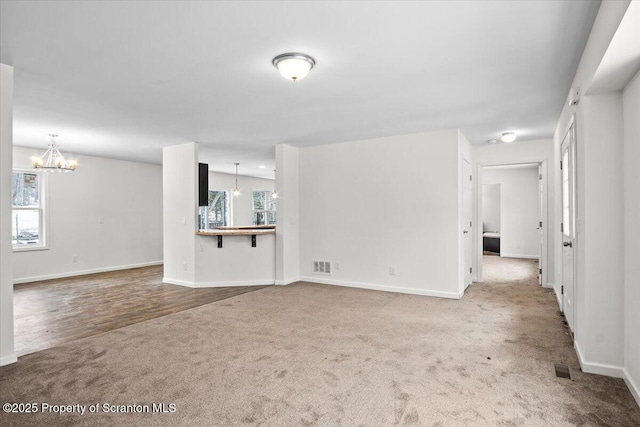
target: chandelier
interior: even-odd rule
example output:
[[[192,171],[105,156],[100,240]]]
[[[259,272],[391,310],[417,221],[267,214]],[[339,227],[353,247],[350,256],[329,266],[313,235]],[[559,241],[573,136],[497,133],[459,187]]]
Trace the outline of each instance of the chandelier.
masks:
[[[77,166],[77,160],[74,159],[67,161],[61,153],[60,154],[59,146],[55,140],[58,135],[54,134],[48,134],[52,138],[47,150],[45,152],[41,157],[35,156],[31,158],[34,169],[49,172],[57,171],[60,172],[71,172],[76,170]]]

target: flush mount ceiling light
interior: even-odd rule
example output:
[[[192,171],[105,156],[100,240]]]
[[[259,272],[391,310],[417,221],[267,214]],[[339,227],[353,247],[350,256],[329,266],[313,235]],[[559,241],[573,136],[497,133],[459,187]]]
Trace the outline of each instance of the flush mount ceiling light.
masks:
[[[499,141],[495,139],[490,139],[486,141],[488,142],[486,143],[491,144],[497,144]]]
[[[74,159],[67,161],[59,151],[59,146],[55,140],[58,135],[54,134],[48,134],[52,138],[47,150],[45,152],[41,157],[34,156],[31,159],[34,170],[41,170],[49,172],[57,171],[60,172],[71,172],[76,170],[77,166],[77,160]]]
[[[311,56],[301,53],[284,53],[273,58],[272,63],[279,71],[282,76],[286,79],[294,81],[302,79],[306,77],[315,64],[315,60]]]
[[[234,197],[235,196],[236,197],[240,195],[240,190],[238,186],[238,169],[239,163],[234,163],[235,165],[235,187],[231,190]]]
[[[503,132],[501,136],[501,140],[506,143],[509,143],[515,141],[516,137],[516,134],[513,132]]]

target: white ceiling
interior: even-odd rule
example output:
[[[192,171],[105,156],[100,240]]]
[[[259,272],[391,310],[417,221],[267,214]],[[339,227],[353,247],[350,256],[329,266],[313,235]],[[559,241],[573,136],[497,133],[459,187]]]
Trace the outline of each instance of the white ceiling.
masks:
[[[115,2],[1,1],[0,62],[15,66],[14,144],[45,148],[49,133],[56,132],[64,152],[160,163],[162,147],[192,141],[200,142],[202,157],[215,171],[234,172],[233,162],[239,161],[241,174],[273,177],[275,144],[282,143],[305,146],[459,127],[473,144],[481,144],[505,131],[517,131],[520,141],[551,137],[600,3],[595,1],[571,1],[279,2],[211,2],[169,1]],[[275,54],[296,50],[312,55],[318,64],[307,78],[296,83],[284,80],[270,63]]]

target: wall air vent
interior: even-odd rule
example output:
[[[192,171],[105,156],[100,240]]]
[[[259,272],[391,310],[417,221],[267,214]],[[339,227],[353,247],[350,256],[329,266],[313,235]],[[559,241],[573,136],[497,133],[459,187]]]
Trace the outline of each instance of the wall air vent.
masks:
[[[324,261],[314,260],[313,263],[313,273],[316,274],[320,274],[331,275],[331,262],[329,261]]]

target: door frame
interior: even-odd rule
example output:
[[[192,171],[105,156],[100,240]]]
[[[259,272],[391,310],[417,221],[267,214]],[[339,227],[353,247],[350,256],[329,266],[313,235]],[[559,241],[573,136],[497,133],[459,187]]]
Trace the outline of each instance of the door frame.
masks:
[[[578,211],[578,154],[577,150],[578,142],[578,132],[576,118],[576,114],[573,112],[565,128],[560,141],[559,152],[559,159],[562,160],[562,144],[573,127],[573,140],[569,140],[569,148],[572,159],[572,170],[570,170],[572,183],[571,188],[572,217],[573,222],[572,251],[572,268],[573,282],[572,293],[573,298],[572,311],[571,315],[573,324],[569,326],[569,333],[574,342],[577,335],[578,313],[577,305],[578,287],[578,277],[577,264],[578,260],[580,228]],[[560,241],[559,245],[560,255],[559,259],[560,263],[559,269],[561,281],[559,285],[564,290],[564,250],[563,245],[565,237],[560,228]],[[560,175],[560,181],[559,196],[560,204],[559,208],[560,214],[559,223],[563,223],[562,205],[563,201],[562,173],[559,169]],[[559,295],[556,287],[556,296],[559,297],[559,304],[561,312],[565,313],[565,302],[564,291]]]
[[[462,284],[460,293],[463,294],[466,290],[474,281],[473,268],[473,251],[473,237],[474,235],[473,230],[478,227],[473,227],[474,220],[473,209],[473,195],[474,191],[473,178],[473,162],[465,156],[463,156],[461,161],[460,174],[461,179],[460,196],[461,204],[462,208],[460,212],[460,228],[462,232],[461,237],[462,258],[461,262],[462,272]],[[464,185],[467,180],[464,174],[464,165],[465,161],[469,165],[470,189],[468,208],[470,212],[470,220],[471,224],[468,225],[468,229],[466,231],[467,225],[464,221],[464,212],[465,208],[464,193]],[[468,238],[470,239],[470,250],[468,254],[466,248],[464,235],[468,232],[469,234]],[[467,256],[469,259],[469,268],[472,270],[467,273],[466,264]],[[469,281],[465,281],[468,273]]]
[[[543,218],[543,239],[542,252],[540,255],[540,263],[542,270],[542,287],[550,288],[554,285],[549,284],[548,278],[548,250],[550,221],[549,208],[549,177],[548,162],[546,158],[533,158],[514,161],[482,162],[477,163],[476,177],[477,176],[475,191],[477,195],[476,200],[476,212],[475,223],[479,225],[473,230],[477,240],[477,244],[475,249],[476,253],[477,274],[474,278],[474,281],[482,281],[483,265],[483,248],[482,227],[481,227],[483,215],[482,208],[482,196],[483,172],[485,167],[500,166],[512,166],[526,164],[539,164],[542,171],[542,199],[543,205],[542,210],[545,220]]]

